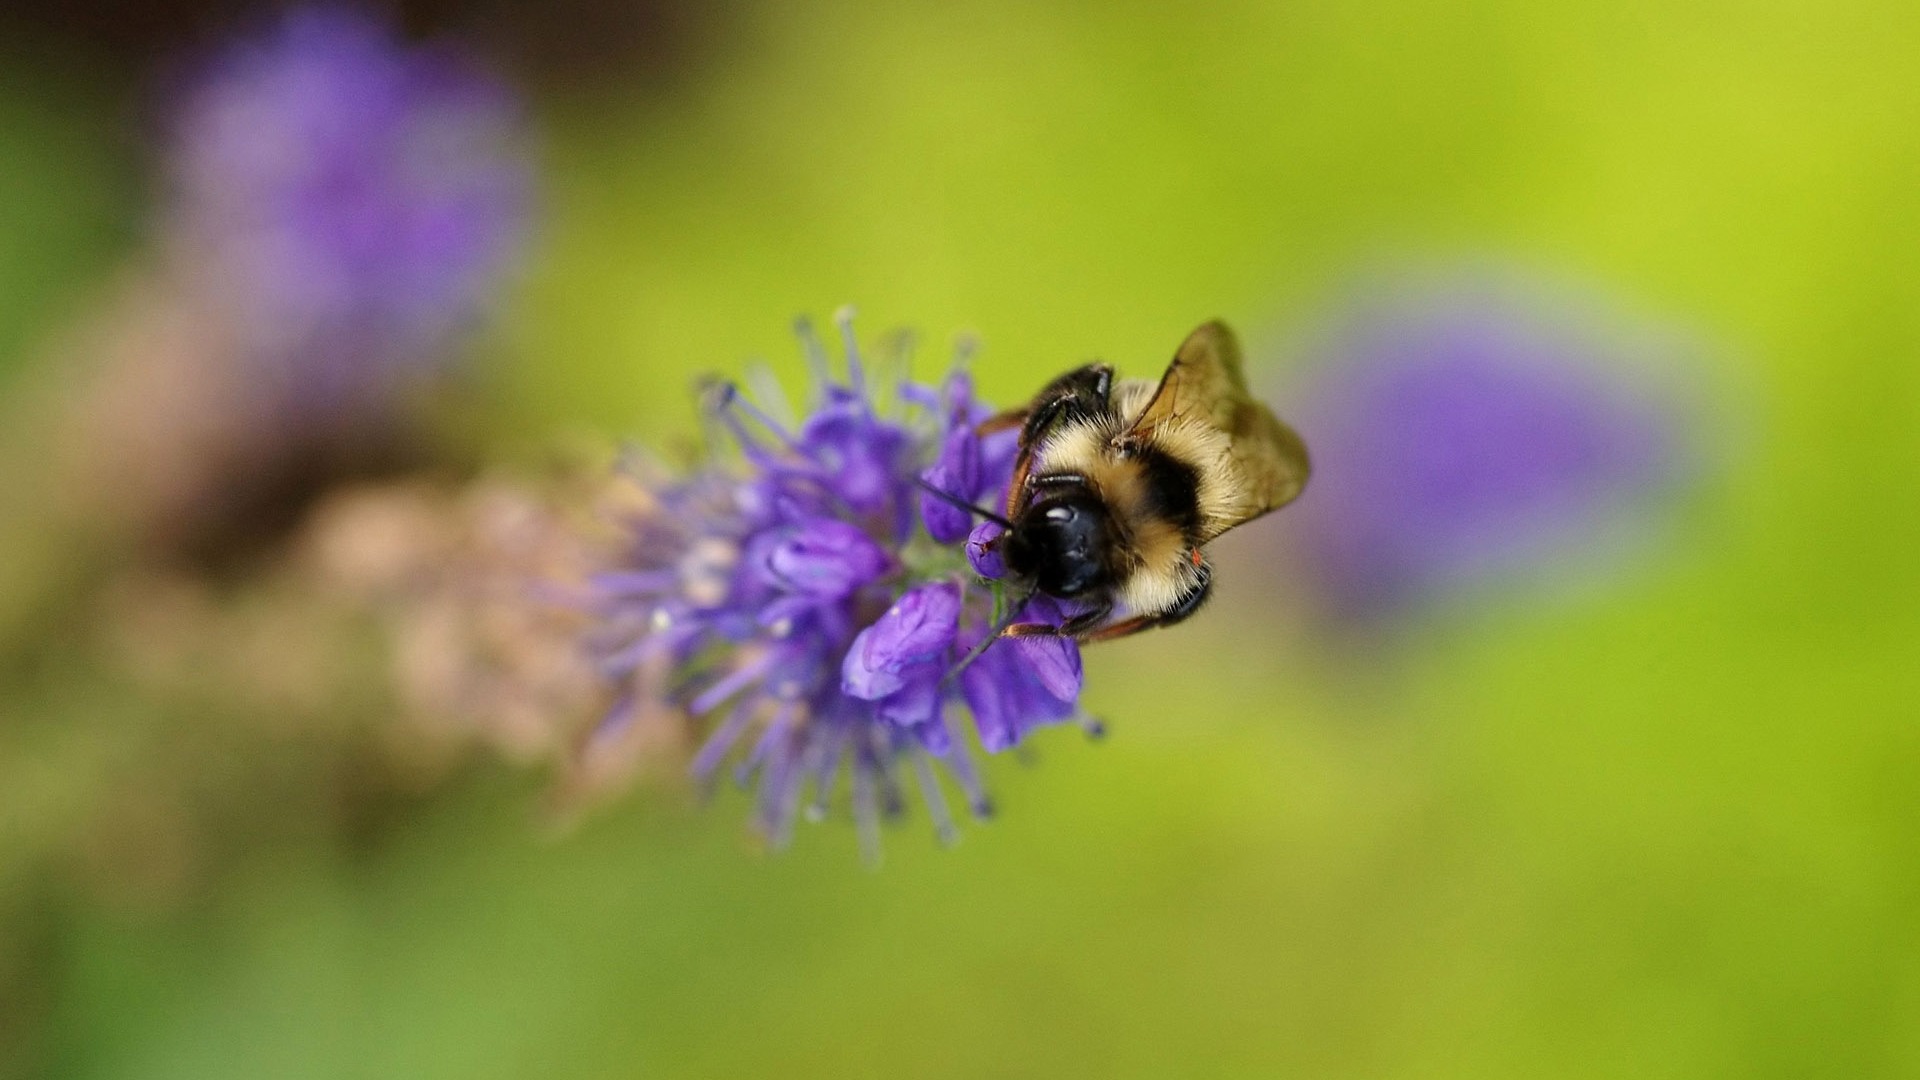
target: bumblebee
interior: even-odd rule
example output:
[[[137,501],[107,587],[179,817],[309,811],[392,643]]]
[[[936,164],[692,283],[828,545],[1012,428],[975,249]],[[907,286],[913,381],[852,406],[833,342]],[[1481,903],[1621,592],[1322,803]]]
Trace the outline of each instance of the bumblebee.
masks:
[[[1302,492],[1310,472],[1309,458],[1302,439],[1248,392],[1236,337],[1222,321],[1212,321],[1189,333],[1160,380],[1116,379],[1111,365],[1094,362],[1054,378],[1027,406],[986,420],[980,433],[1019,428],[1020,438],[1003,520],[1005,531],[995,542],[1011,579],[1027,589],[1071,602],[1078,612],[1057,628],[1028,622],[1007,625],[1007,636],[1067,635],[1086,643],[1107,640],[1182,621],[1199,609],[1211,591],[1213,575],[1203,547],[1229,529],[1288,504]]]

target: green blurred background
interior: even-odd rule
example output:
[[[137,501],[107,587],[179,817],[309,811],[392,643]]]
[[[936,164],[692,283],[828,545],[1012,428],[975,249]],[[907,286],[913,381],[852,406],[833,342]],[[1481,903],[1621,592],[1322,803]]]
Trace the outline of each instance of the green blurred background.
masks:
[[[534,82],[547,209],[537,253],[492,342],[482,427],[503,459],[572,436],[661,436],[690,428],[693,375],[761,354],[796,372],[788,318],[855,301],[869,330],[910,323],[936,355],[959,328],[981,333],[983,386],[1004,401],[1089,355],[1149,368],[1200,318],[1225,315],[1269,363],[1352,275],[1393,260],[1491,256],[1582,281],[1711,342],[1693,376],[1731,437],[1699,496],[1633,572],[1555,603],[1471,606],[1364,665],[1262,626],[1244,606],[1089,653],[1088,701],[1115,729],[1102,745],[1052,732],[1032,762],[991,761],[1002,817],[937,850],[920,816],[889,832],[883,867],[863,869],[844,824],[804,828],[792,852],[766,857],[743,840],[744,802],[644,790],[559,835],[541,824],[539,779],[488,766],[385,812],[376,827],[233,827],[242,838],[211,888],[177,905],[116,901],[41,868],[5,876],[12,1002],[0,1002],[13,1072],[73,1077],[1264,1076],[1907,1076],[1920,1067],[1920,129],[1920,11],[1897,3],[1024,4],[860,5],[808,1],[703,14],[673,64]],[[150,174],[121,54],[23,25],[0,55],[0,391],[30,385],[47,344],[138,247]],[[49,624],[47,641],[0,675],[9,845],[61,810],[83,723],[139,723],[145,704],[57,646],[72,627]],[[1221,582],[1260,573],[1258,547],[1224,552]],[[273,776],[268,759],[222,767]]]

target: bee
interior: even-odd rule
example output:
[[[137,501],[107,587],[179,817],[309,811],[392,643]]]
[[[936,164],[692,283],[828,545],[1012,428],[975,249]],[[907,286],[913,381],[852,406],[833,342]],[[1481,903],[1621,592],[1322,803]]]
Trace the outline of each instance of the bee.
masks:
[[[1111,365],[1093,362],[1054,378],[1024,407],[992,418],[979,426],[982,434],[1019,427],[1020,435],[1004,516],[987,514],[1006,529],[994,542],[1012,580],[1024,588],[1075,604],[1078,611],[1059,626],[1015,622],[1000,628],[1006,636],[1067,635],[1083,642],[1103,641],[1183,621],[1207,600],[1214,578],[1203,547],[1226,531],[1294,501],[1307,482],[1311,465],[1302,439],[1247,391],[1238,342],[1224,322],[1211,321],[1189,333],[1160,380],[1116,379]]]

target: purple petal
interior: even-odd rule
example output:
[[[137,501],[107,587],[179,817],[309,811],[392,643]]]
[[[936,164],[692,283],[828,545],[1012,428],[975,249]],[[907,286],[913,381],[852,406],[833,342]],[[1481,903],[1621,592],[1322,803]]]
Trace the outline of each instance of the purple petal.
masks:
[[[805,424],[798,445],[831,475],[834,492],[857,512],[872,513],[900,503],[911,484],[911,475],[901,475],[908,442],[901,428],[877,420],[864,402],[856,399],[831,405]]]
[[[1029,637],[1014,639],[1012,643],[1021,660],[1043,688],[1056,699],[1070,703],[1077,700],[1082,686],[1082,663],[1078,644],[1070,637],[1054,636],[1050,637]]]
[[[979,481],[980,464],[979,441],[969,426],[960,426],[949,433],[935,462],[922,476],[927,484],[964,502],[974,499]],[[920,500],[922,518],[930,535],[937,542],[944,544],[958,543],[967,537],[972,526],[973,516],[966,511],[934,495],[923,493]]]
[[[993,433],[980,439],[979,489],[973,494],[975,498],[992,497],[996,503],[1004,504],[1006,491],[1011,481],[1014,462],[1017,455],[1020,437],[1018,429]]]
[[[902,673],[912,667],[944,659],[957,634],[960,599],[959,587],[949,581],[924,585],[907,592],[875,622],[860,632],[849,649],[842,667],[842,690],[852,697],[875,701],[901,690],[909,679]]]
[[[978,574],[985,578],[998,579],[1005,576],[1006,568],[996,541],[1005,532],[1001,526],[991,521],[982,521],[971,530],[966,542],[966,552],[969,563]]]
[[[943,666],[930,664],[916,665],[921,669],[898,690],[876,702],[875,713],[881,719],[904,728],[912,729],[932,721],[938,709]]]
[[[821,518],[790,528],[766,554],[766,568],[777,587],[826,600],[840,599],[883,575],[892,564],[889,555],[857,526],[835,519]]]
[[[950,420],[953,424],[970,426],[977,421],[975,414],[981,407],[974,397],[974,388],[971,376],[964,370],[954,370],[948,376],[943,391],[950,414]]]
[[[961,673],[960,680],[962,693],[984,748],[990,752],[998,752],[1014,745],[1019,737],[1018,718],[1022,711],[1016,699],[1013,680],[1006,675],[1002,645],[997,644],[990,647]]]
[[[911,733],[925,751],[939,757],[945,757],[954,749],[951,733],[942,716],[938,700],[932,717],[911,727]]]

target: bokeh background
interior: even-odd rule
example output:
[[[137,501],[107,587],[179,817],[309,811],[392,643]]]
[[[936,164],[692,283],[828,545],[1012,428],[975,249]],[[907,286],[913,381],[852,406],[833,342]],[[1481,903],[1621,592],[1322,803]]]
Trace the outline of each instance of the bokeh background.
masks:
[[[916,328],[921,372],[937,372],[954,333],[977,332],[983,392],[1007,402],[1091,356],[1152,374],[1191,325],[1220,314],[1240,328],[1265,390],[1314,443],[1347,447],[1298,507],[1221,543],[1218,608],[1182,627],[1090,650],[1086,701],[1113,729],[1098,745],[1061,730],[987,767],[1003,813],[944,850],[916,813],[888,832],[882,865],[863,866],[845,821],[808,826],[782,855],[751,842],[744,798],[651,780],[564,824],[549,812],[550,775],[479,751],[423,770],[393,766],[376,748],[395,706],[373,678],[303,695],[224,686],[215,636],[158,682],[126,659],[128,544],[81,529],[46,461],[85,334],[163,244],[168,124],[180,73],[265,17],[247,4],[176,1],[127,19],[107,5],[16,3],[0,19],[0,438],[5,443],[0,662],[0,1071],[61,1077],[1190,1076],[1912,1076],[1920,1064],[1920,132],[1920,16],[1909,4],[1588,2],[1096,4],[562,3],[547,12],[449,0],[376,13],[411,40],[460,43],[522,97],[532,204],[524,245],[461,351],[470,375],[431,425],[436,466],[461,475],[693,431],[693,379],[759,357],[797,376],[791,317],[856,302],[866,329]],[[1399,393],[1369,422],[1337,407],[1341,374],[1421,345],[1423,317],[1533,326],[1508,352],[1570,374],[1529,398],[1482,369]],[[1327,507],[1400,505],[1372,487],[1433,459],[1448,462],[1421,491],[1493,491],[1494,513],[1462,524],[1416,498],[1394,542],[1407,588],[1354,605],[1324,586]],[[1594,420],[1608,468],[1528,473],[1503,518],[1500,472],[1583,422],[1580,402],[1622,399],[1633,421]],[[206,571],[215,609],[272,608],[253,562]],[[1500,552],[1529,512],[1557,522],[1515,555],[1407,567],[1408,551]],[[297,644],[301,620],[238,622],[261,664]],[[1370,474],[1341,464],[1430,429]],[[1350,344],[1413,317],[1412,345]]]

